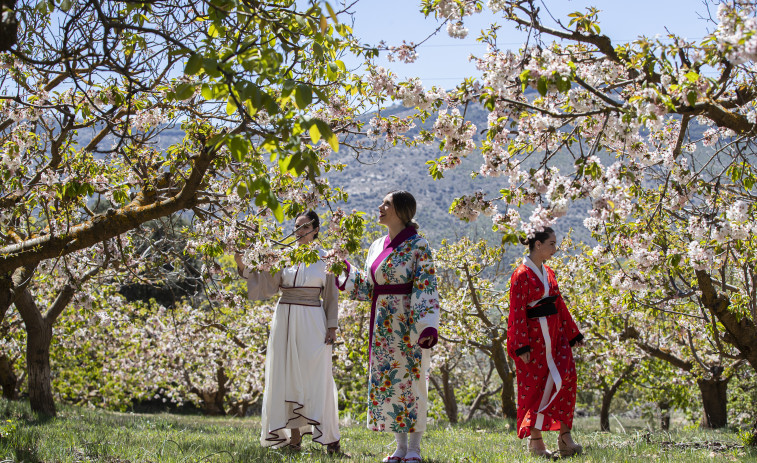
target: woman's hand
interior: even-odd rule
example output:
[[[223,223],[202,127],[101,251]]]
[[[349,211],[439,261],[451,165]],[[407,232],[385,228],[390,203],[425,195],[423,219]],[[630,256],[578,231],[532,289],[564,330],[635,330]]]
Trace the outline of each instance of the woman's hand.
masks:
[[[336,337],[336,332],[337,328],[328,328],[325,340],[325,344],[331,345],[335,343]]]
[[[529,363],[531,359],[530,352],[531,351],[527,352],[526,352],[520,355],[519,356],[524,363]]]

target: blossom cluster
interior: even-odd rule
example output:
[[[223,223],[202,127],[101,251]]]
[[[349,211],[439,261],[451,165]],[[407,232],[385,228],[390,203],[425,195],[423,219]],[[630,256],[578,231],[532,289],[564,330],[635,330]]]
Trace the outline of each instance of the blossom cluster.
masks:
[[[465,195],[455,200],[450,208],[450,212],[458,218],[467,222],[475,220],[481,214],[488,216],[495,215],[497,208],[493,201],[486,199],[483,192],[477,192],[471,195]]]
[[[733,2],[721,2],[718,7],[717,15],[718,21],[718,26],[714,34],[720,52],[725,52],[729,61],[738,64],[757,59],[757,18],[755,18],[755,6],[753,2],[745,0],[737,0]]]

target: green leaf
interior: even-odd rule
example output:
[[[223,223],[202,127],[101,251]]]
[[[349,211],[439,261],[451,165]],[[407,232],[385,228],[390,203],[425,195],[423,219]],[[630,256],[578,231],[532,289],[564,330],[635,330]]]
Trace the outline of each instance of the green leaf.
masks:
[[[522,89],[525,93],[525,91],[528,86],[529,79],[530,75],[530,70],[525,70],[519,75],[519,79],[521,83]]]
[[[175,96],[177,100],[184,100],[188,99],[194,95],[195,87],[193,84],[185,83],[178,85],[175,91]]]
[[[233,99],[231,97],[227,99],[226,112],[229,116],[230,115],[234,114],[237,110],[237,106]]]
[[[547,83],[547,79],[544,77],[540,77],[537,83],[537,89],[541,96],[546,96],[548,89]]]
[[[696,92],[692,91],[691,91],[687,93],[687,100],[690,106],[694,106],[695,105],[697,100],[697,96]]]
[[[60,7],[62,11],[67,12],[71,9],[74,3],[73,0],[62,0],[60,4]]]
[[[328,124],[320,119],[316,119],[315,122],[321,135],[329,144],[334,152],[338,152],[339,148],[339,141],[337,136],[333,132]]]
[[[699,78],[699,74],[694,71],[689,71],[685,76],[689,82],[693,83],[697,81]]]
[[[193,75],[197,74],[200,70],[203,62],[203,59],[202,55],[195,53],[190,56],[186,63],[184,73],[187,75]]]
[[[203,68],[208,75],[216,78],[222,76],[218,65],[218,60],[211,58],[203,58],[202,65]]]
[[[318,142],[321,138],[321,134],[319,129],[317,125],[313,122],[310,126],[309,130],[309,134],[311,138],[312,143],[314,144]]]
[[[290,96],[296,87],[296,83],[295,81],[291,79],[286,79],[282,85],[281,95],[283,99],[284,98]]]
[[[296,88],[294,92],[295,100],[295,104],[298,109],[304,109],[311,104],[312,100],[312,92],[309,86],[304,84],[299,84]]]
[[[338,19],[334,10],[331,5],[327,2],[324,2],[326,8],[334,23],[336,24],[338,23]]]

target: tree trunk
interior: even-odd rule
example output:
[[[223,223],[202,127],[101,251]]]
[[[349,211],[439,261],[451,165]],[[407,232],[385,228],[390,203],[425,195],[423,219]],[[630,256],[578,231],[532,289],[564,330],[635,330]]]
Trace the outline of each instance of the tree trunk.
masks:
[[[600,426],[602,431],[606,432],[610,432],[609,412],[612,401],[615,395],[622,384],[624,382],[629,378],[636,366],[636,361],[631,362],[609,388],[605,386],[600,413]]]
[[[702,427],[715,429],[727,426],[727,389],[728,379],[715,379],[705,380],[701,379],[697,381],[701,393],[704,410],[704,414],[702,420]]]
[[[17,389],[18,383],[18,379],[14,371],[11,363],[7,356],[3,354],[4,355],[0,355],[0,386],[2,386],[2,393],[4,398],[8,400],[17,400],[18,396]]]
[[[696,271],[697,280],[701,294],[700,300],[722,324],[727,332],[725,339],[740,351],[753,368],[757,370],[757,330],[756,321],[747,316],[740,316],[730,310],[730,301],[727,295],[718,293],[709,274],[701,269]]]
[[[41,324],[37,326],[30,326],[27,322],[27,356],[28,390],[31,409],[38,413],[50,416],[56,416],[56,409],[52,392],[50,360],[50,346],[52,338],[52,327],[42,320]]]
[[[670,427],[671,416],[670,411],[670,404],[669,400],[662,399],[658,402],[658,406],[660,410],[660,424],[661,430],[665,431],[669,431]]]
[[[517,420],[517,406],[515,400],[515,396],[514,375],[508,363],[508,357],[502,342],[494,341],[492,349],[492,359],[503,384],[501,395],[502,412],[503,418]]]
[[[0,10],[3,10],[0,22],[0,51],[8,51],[16,44],[18,32],[18,20],[15,15],[15,6],[16,0],[0,0]]]
[[[440,379],[434,376],[430,376],[429,378],[432,385],[442,399],[447,417],[450,423],[456,423],[459,421],[458,414],[458,409],[454,389],[450,379],[450,369],[446,363],[439,367],[441,375]]]
[[[442,385],[443,395],[443,401],[449,422],[454,424],[458,423],[458,408],[454,389],[450,377],[450,370],[446,364],[440,367]]]

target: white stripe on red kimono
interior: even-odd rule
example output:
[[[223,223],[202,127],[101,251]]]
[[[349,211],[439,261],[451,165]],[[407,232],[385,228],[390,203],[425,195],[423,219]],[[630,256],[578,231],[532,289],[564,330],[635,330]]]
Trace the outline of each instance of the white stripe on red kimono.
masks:
[[[517,430],[519,438],[529,437],[532,428],[545,431],[559,431],[561,422],[571,429],[576,397],[576,370],[571,347],[583,339],[560,294],[555,275],[551,268],[542,265],[541,272],[527,256],[513,274],[510,281],[510,310],[508,318],[507,349],[509,354],[515,361],[518,392]],[[525,363],[519,356],[530,351],[530,363]],[[543,299],[548,296],[557,297]]]
[[[265,447],[289,444],[292,429],[298,428],[302,434],[313,433],[313,441],[326,445],[340,440],[337,403],[337,392],[332,373],[332,346],[325,343],[327,328],[337,327],[338,299],[334,276],[326,272],[325,262],[319,261],[309,265],[300,264],[286,268],[274,274],[245,270],[244,275],[248,283],[248,295],[251,300],[265,300],[283,291],[275,310],[266,352],[265,377],[261,424],[261,445]],[[286,297],[288,292],[314,293],[313,300],[302,296]]]
[[[391,240],[388,236],[377,239],[369,249],[364,272],[349,265],[349,275],[343,282],[337,281],[341,290],[346,291],[351,299],[372,301],[369,335],[369,397],[367,427],[373,431],[420,432],[426,430],[427,406],[427,376],[430,363],[429,348],[436,344],[440,311],[435,272],[431,250],[426,239],[418,235],[413,227],[408,227]],[[417,342],[428,335],[433,340],[422,347]]]

